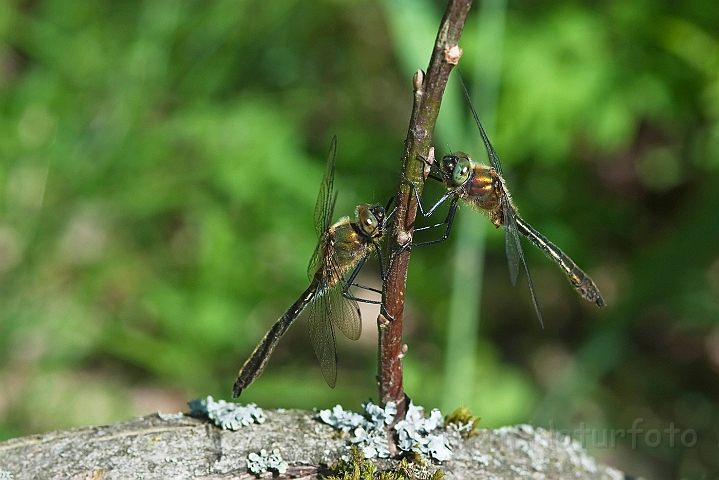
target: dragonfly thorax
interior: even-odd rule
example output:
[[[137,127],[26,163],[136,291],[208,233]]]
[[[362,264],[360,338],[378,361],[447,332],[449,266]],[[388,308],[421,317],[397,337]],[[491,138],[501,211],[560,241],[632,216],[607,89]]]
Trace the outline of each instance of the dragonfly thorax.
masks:
[[[486,166],[481,164],[473,164],[471,177],[464,189],[464,198],[478,208],[487,211],[492,211],[501,208],[501,181],[492,168]]]

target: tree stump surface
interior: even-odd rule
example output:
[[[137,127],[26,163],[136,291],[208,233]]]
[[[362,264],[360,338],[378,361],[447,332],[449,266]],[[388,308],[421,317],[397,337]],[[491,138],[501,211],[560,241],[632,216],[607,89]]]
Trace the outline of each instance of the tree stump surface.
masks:
[[[245,426],[236,431],[223,430],[208,421],[185,416],[166,419],[154,414],[108,425],[82,427],[8,440],[0,443],[0,479],[185,479],[318,478],[322,474],[329,474],[328,466],[335,464],[340,457],[348,454],[349,437],[320,422],[309,412],[293,410],[283,411],[265,410],[265,423]],[[439,468],[445,475],[445,479],[504,479],[512,478],[555,479],[624,479],[624,473],[596,463],[577,442],[566,436],[525,425],[494,430],[481,429],[467,439],[447,428],[447,433],[453,453],[452,460],[426,465],[431,472]],[[263,449],[269,452],[277,448],[289,468],[282,474],[270,471],[257,475],[248,471],[247,457],[252,453],[258,454]],[[397,460],[376,460],[379,470],[397,466]]]

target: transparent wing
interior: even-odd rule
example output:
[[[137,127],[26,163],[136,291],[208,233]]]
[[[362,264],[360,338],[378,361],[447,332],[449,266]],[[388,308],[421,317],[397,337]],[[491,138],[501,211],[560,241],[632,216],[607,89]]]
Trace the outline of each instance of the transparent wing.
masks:
[[[356,301],[345,297],[342,292],[343,288],[340,287],[333,290],[333,297],[336,298],[335,303],[335,307],[339,313],[332,316],[333,323],[339,328],[345,336],[351,340],[356,340],[360,338],[362,330],[362,323],[360,311]]]
[[[462,87],[469,104],[472,113],[479,130],[486,149],[491,166],[502,176],[503,174],[499,159],[484,130],[472,102],[464,80],[459,70],[457,70]]]
[[[327,295],[329,299],[332,323],[348,338],[352,340],[357,340],[361,336],[362,324],[360,311],[357,302],[350,298],[346,298],[343,293],[347,287],[347,283],[342,276],[335,258],[332,255],[332,276],[340,280],[331,289]]]
[[[316,355],[320,363],[321,370],[326,381],[330,387],[334,388],[336,383],[337,373],[336,367],[337,361],[335,335],[330,319],[332,315],[330,297],[325,285],[320,285],[318,293],[310,307],[309,325],[310,339]]]
[[[501,199],[503,218],[503,223],[505,230],[505,234],[506,252],[511,282],[513,286],[516,286],[518,275],[519,263],[520,259],[524,263],[524,257],[515,219],[515,215],[514,210],[506,195],[502,191]]]
[[[325,170],[323,176],[317,201],[314,216],[315,229],[319,239],[329,227],[331,223],[336,196],[332,195],[333,190],[334,174],[336,158],[337,142],[337,137],[333,136]]]
[[[483,137],[487,151],[488,157],[491,165],[500,176],[503,176],[501,165],[498,156],[493,147],[489,141],[483,129],[479,123],[480,127],[480,131]],[[476,121],[479,122],[479,120]]]
[[[519,237],[515,220],[515,212],[507,193],[503,187],[500,196],[503,214],[503,221],[506,236],[505,240],[507,257],[511,281],[513,286],[516,285],[520,258],[524,264],[524,257]],[[461,73],[457,70],[462,87],[486,149],[488,158],[492,167],[503,181],[503,174],[499,159],[484,130],[473,105],[472,101]]]
[[[536,314],[543,328],[543,321],[537,297],[523,251],[516,221],[516,213],[510,202],[507,194],[502,191],[502,203],[504,218],[504,223],[506,234],[506,243],[508,263],[510,271],[510,277],[515,287],[518,274],[518,260],[523,264]]]
[[[506,236],[505,241],[508,264],[512,285],[516,286],[519,264],[520,259],[524,267],[527,277],[528,283],[536,313],[543,327],[543,322],[536,294],[522,248],[515,217],[516,213],[511,203],[509,195],[503,188],[501,194],[501,201],[503,213],[503,221]],[[503,181],[503,174],[499,158],[489,140],[482,126],[472,102],[464,80],[458,70],[459,79],[486,149],[490,164]]]
[[[311,258],[308,267],[308,276],[311,280],[315,275],[318,270],[323,257],[326,246],[326,235],[322,234],[320,237],[319,241]]]

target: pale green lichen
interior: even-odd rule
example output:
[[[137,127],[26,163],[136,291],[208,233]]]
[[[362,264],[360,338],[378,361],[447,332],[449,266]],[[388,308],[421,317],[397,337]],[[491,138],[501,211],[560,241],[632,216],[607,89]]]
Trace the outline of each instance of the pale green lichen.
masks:
[[[250,453],[246,461],[248,470],[255,474],[259,474],[270,471],[275,471],[279,474],[284,474],[287,470],[289,466],[282,458],[279,449],[275,449],[269,453],[264,449],[262,449],[259,454],[254,453]]]
[[[209,396],[205,399],[197,399],[189,402],[191,416],[206,416],[214,422],[217,426],[227,430],[237,430],[243,426],[249,425],[253,423],[263,423],[265,420],[264,412],[255,404],[249,404],[245,406],[237,403],[229,403],[222,400],[215,402],[212,396]]]
[[[331,410],[321,410],[318,415],[320,420],[343,432],[351,434],[350,442],[361,449],[365,458],[389,458],[386,426],[391,424],[396,414],[396,406],[390,402],[384,409],[367,401],[363,405],[365,413],[361,415],[353,412],[345,411],[339,404]],[[429,417],[425,417],[423,408],[414,405],[410,402],[404,419],[394,426],[398,436],[398,447],[403,451],[427,455],[431,458],[438,461],[448,461],[451,457],[451,451],[447,437],[442,433],[433,433],[443,425],[443,418],[439,410],[435,409],[430,413]]]

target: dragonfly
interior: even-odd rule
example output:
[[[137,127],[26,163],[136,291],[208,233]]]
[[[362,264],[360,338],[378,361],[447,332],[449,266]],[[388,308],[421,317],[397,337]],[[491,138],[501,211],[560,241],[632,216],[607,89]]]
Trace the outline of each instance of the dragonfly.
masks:
[[[410,245],[414,247],[435,244],[445,241],[449,236],[459,200],[463,201],[487,215],[496,228],[505,227],[505,246],[512,286],[516,286],[520,262],[524,267],[536,315],[543,327],[543,321],[537,297],[523,250],[519,234],[524,236],[558,265],[567,276],[570,282],[582,297],[600,307],[607,306],[596,285],[588,275],[583,271],[560,249],[519,216],[506,185],[498,155],[489,140],[473,105],[464,81],[460,74],[460,81],[481,136],[490,162],[490,167],[474,161],[464,152],[456,152],[445,155],[436,167],[440,175],[431,173],[429,177],[444,183],[447,189],[443,196],[426,212],[422,206],[415,186],[408,180],[414,191],[420,211],[425,218],[433,214],[436,209],[446,201],[451,200],[447,216],[443,222],[415,229],[419,231],[446,225],[442,238]]]
[[[345,216],[332,225],[332,218],[337,197],[333,190],[337,143],[336,135],[332,141],[314,213],[314,223],[319,242],[309,263],[308,272],[310,285],[275,323],[260,342],[240,370],[233,388],[233,398],[237,397],[261,374],[280,339],[309,304],[309,332],[313,349],[320,363],[322,373],[328,385],[334,389],[337,377],[337,359],[335,337],[336,327],[349,339],[356,340],[360,337],[362,325],[358,302],[381,305],[381,301],[354,297],[349,289],[352,285],[381,294],[379,290],[356,283],[355,279],[367,259],[374,251],[378,254],[381,276],[385,279],[379,242],[384,236],[386,223],[390,216],[385,214],[393,200],[385,207],[379,204],[362,204],[356,207],[354,222]]]

